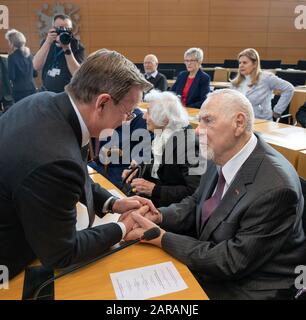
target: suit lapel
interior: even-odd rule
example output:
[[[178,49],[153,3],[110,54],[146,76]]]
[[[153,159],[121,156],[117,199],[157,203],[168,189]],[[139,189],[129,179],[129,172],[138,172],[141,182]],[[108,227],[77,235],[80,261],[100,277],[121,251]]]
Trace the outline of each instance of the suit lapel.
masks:
[[[233,209],[246,193],[247,191],[246,185],[251,184],[254,182],[258,169],[260,165],[263,160],[264,156],[261,139],[257,137],[258,139],[257,146],[242,166],[223,197],[220,204],[212,214],[212,215],[204,227],[201,231],[201,239],[207,240],[218,226],[226,219]],[[201,202],[201,209],[202,207],[202,200]]]

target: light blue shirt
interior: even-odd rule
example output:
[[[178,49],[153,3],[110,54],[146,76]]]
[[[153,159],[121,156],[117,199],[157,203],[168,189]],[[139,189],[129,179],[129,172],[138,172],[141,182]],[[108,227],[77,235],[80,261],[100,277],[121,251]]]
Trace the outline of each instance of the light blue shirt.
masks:
[[[272,115],[272,111],[271,100],[274,97],[273,90],[279,90],[282,92],[280,98],[278,102],[274,108],[274,112],[281,114],[285,111],[293,96],[294,92],[294,87],[288,82],[278,77],[271,73],[263,70],[260,74],[259,79],[255,85],[246,90],[247,87],[250,82],[250,77],[246,77],[240,84],[238,87],[232,85],[232,89],[237,90],[242,93],[248,98],[251,103],[253,107],[255,118],[271,120],[273,119]]]

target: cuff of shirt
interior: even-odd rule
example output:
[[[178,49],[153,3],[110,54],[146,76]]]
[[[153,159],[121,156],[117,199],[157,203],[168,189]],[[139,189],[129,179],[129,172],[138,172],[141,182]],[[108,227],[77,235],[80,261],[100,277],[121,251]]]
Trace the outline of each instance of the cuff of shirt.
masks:
[[[126,228],[124,224],[125,223],[119,222],[117,222],[117,223],[121,229],[122,231],[122,238],[124,238],[126,234]]]

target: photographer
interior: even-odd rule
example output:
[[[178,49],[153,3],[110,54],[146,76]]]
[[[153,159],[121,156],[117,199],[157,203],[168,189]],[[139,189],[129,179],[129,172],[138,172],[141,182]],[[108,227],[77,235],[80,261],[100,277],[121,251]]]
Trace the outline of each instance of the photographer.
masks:
[[[53,22],[53,27],[49,31],[46,40],[44,40],[40,48],[34,57],[33,61],[34,69],[38,71],[42,70],[42,79],[43,83],[42,87],[42,91],[50,91],[58,93],[64,91],[64,87],[69,83],[74,73],[80,66],[84,59],[84,48],[77,39],[74,38],[72,32],[72,21],[69,16],[59,14],[54,17]]]

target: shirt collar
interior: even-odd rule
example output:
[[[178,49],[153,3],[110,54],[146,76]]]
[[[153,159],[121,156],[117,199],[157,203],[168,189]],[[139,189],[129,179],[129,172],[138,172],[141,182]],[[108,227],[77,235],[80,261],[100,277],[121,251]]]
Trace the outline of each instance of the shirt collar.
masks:
[[[253,133],[251,137],[244,147],[227,162],[222,168],[222,172],[224,176],[226,183],[227,187],[229,186],[235,177],[237,173],[243,164],[247,159],[253,151],[255,149],[257,142],[257,138]]]
[[[152,73],[148,73],[146,74],[147,78],[151,77],[156,78],[156,77],[158,73],[157,69],[156,71]]]
[[[68,95],[68,96],[73,107],[75,112],[76,112],[77,118],[78,118],[81,129],[82,137],[82,143],[81,147],[83,147],[87,145],[89,143],[90,139],[90,134],[88,129],[77,107],[75,103],[69,94]]]

